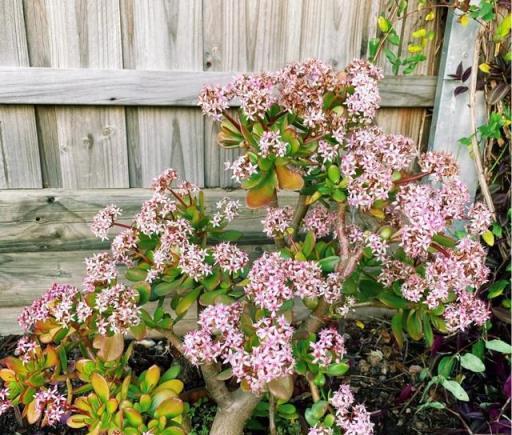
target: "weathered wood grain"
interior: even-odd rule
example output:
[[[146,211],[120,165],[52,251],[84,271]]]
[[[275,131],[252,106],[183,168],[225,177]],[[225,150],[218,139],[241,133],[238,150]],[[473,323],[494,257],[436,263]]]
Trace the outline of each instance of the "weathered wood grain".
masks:
[[[8,253],[15,251],[44,251],[90,249],[103,249],[108,246],[108,242],[101,242],[90,233],[89,225],[97,211],[109,204],[114,203],[123,209],[123,222],[129,222],[139,209],[142,202],[151,196],[151,191],[144,189],[118,189],[78,190],[47,189],[34,191],[19,190],[13,191],[0,191],[0,252]],[[242,207],[240,217],[228,227],[244,232],[245,244],[265,241],[261,229],[261,221],[265,214],[265,210],[253,210]],[[226,196],[244,202],[245,192],[239,190],[229,192],[219,189],[206,189],[205,194],[206,203],[209,210],[214,210],[216,202]],[[297,195],[291,192],[280,192],[281,204],[290,205],[295,203]]]
[[[0,67],[0,104],[27,104],[132,106],[197,106],[197,96],[204,84],[227,84],[239,72],[155,71],[47,68],[18,68]],[[388,76],[380,84],[380,89],[383,107],[431,107],[433,104],[437,78],[433,76]]]
[[[421,108],[410,108],[406,110],[397,108],[383,108],[378,111],[376,118],[377,125],[383,129],[386,133],[393,134],[401,134],[413,139],[418,146],[418,149],[422,147],[423,143],[425,118],[426,116],[425,109]]]
[[[30,106],[17,105],[8,107],[0,106],[0,188],[42,188],[42,183],[36,125],[34,108]],[[23,6],[18,0],[5,0],[0,3],[0,65],[11,67],[29,67],[29,62],[25,23],[23,13]]]
[[[46,185],[70,188],[129,187],[127,146],[124,108],[111,108],[51,107],[38,110],[38,124],[42,149],[44,154],[42,160]],[[66,1],[36,0],[25,2],[25,8],[29,11],[26,16],[32,65],[60,68],[93,68],[122,69],[122,53],[119,4],[115,2],[72,0]],[[60,94],[59,88],[54,88],[51,92]],[[89,93],[94,88],[89,86]]]
[[[160,0],[121,0],[122,18],[124,67],[128,69],[143,70],[162,70],[187,71],[202,70],[202,4],[201,0],[182,1]],[[166,108],[134,108],[128,112],[128,138],[130,161],[130,186],[135,187],[148,187],[152,179],[164,169],[171,166],[175,168],[186,178],[200,186],[204,186],[204,170],[203,119],[198,109]],[[140,70],[131,72],[138,75]]]

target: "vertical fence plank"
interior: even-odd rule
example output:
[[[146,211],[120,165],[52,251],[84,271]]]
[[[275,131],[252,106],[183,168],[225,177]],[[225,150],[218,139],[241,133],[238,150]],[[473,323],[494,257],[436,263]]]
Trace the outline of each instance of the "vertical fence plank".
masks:
[[[468,186],[470,193],[474,198],[478,185],[478,180],[474,162],[468,149],[459,143],[459,139],[469,136],[473,133],[470,120],[470,109],[468,105],[468,94],[454,96],[454,89],[461,84],[447,76],[455,72],[460,61],[465,68],[471,67],[473,60],[473,48],[478,30],[479,24],[471,20],[470,24],[466,27],[459,24],[455,13],[450,11],[446,25],[436,97],[428,148],[434,151],[446,151],[454,154],[460,167],[460,176],[463,182]],[[475,108],[477,125],[484,124],[487,116],[483,91],[479,91],[476,95],[477,99]]]
[[[116,187],[129,187],[127,146],[124,108],[113,108],[54,107],[41,109],[38,113],[40,137],[44,154],[42,161],[47,185],[69,188]],[[117,2],[105,2],[98,0],[37,0],[24,3],[28,12],[30,52],[33,66],[118,69],[122,67],[122,55],[119,6]]]
[[[42,186],[41,171],[34,108],[30,106],[0,106],[0,188],[37,188]],[[3,0],[0,4],[0,64],[8,66],[29,66],[29,61],[22,2],[15,0]]]
[[[200,0],[183,1],[173,0],[121,0],[123,24],[123,43],[124,67],[132,69],[175,70],[202,70],[202,13]],[[202,117],[198,109],[166,108],[130,108],[128,112],[128,135],[130,159],[130,183],[132,187],[145,187],[164,169],[172,165],[183,177],[200,185],[204,186],[204,130]]]

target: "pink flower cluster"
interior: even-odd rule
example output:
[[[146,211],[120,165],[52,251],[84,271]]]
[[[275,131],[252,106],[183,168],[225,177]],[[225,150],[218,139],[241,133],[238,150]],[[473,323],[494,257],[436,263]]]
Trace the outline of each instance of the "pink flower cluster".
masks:
[[[249,260],[247,253],[246,253],[230,243],[224,242],[213,247],[213,256],[217,265],[224,271],[231,274],[242,271],[242,270],[247,264]]]
[[[118,276],[118,272],[113,258],[111,254],[107,252],[95,254],[93,256],[85,259],[86,271],[86,276],[83,283],[86,291],[94,291],[95,285],[109,283],[109,284],[116,280]]]
[[[211,117],[217,121],[221,121],[223,112],[229,107],[229,103],[231,96],[227,93],[225,89],[217,85],[215,86],[207,86],[203,88],[198,97],[198,104],[201,108],[204,114]]]
[[[481,326],[489,317],[489,312],[486,304],[477,297],[475,291],[488,280],[489,270],[485,263],[486,255],[485,249],[478,242],[466,237],[458,242],[457,246],[444,252],[433,255],[424,265],[424,276],[417,273],[412,266],[395,260],[387,261],[384,265],[379,281],[388,287],[398,280],[403,281],[401,289],[404,298],[415,303],[425,303],[429,309],[435,309],[441,303],[447,303],[450,299],[450,294],[455,294],[455,300],[448,305],[443,314],[451,330],[463,330],[473,323]],[[474,291],[469,293],[468,288]]]
[[[135,225],[138,230],[147,235],[160,234],[165,228],[167,220],[172,217],[173,214],[176,210],[176,203],[163,193],[155,192],[151,198],[143,203],[140,212],[135,217]]]
[[[43,420],[45,422],[50,426],[54,426],[60,423],[68,408],[68,404],[64,395],[58,393],[56,385],[52,388],[38,391],[35,395],[35,407],[44,415]]]
[[[463,331],[473,324],[481,326],[490,318],[490,311],[487,304],[482,300],[477,297],[475,293],[464,292],[460,292],[456,302],[448,304],[443,314],[448,330],[453,331]]]
[[[401,243],[407,254],[413,257],[423,257],[430,246],[434,235],[444,231],[453,220],[465,218],[465,206],[469,200],[469,194],[466,187],[459,179],[451,178],[442,183],[440,187],[424,184],[408,184],[401,187],[398,193],[394,204],[396,208],[395,213],[399,214],[402,221]]]
[[[239,183],[243,180],[247,179],[252,175],[258,172],[258,166],[252,163],[247,155],[244,154],[232,162],[225,162],[225,171],[231,170],[233,174],[231,178]]]
[[[212,218],[212,227],[216,228],[226,223],[232,222],[239,214],[240,209],[241,205],[238,200],[231,200],[225,196],[221,201],[217,202],[216,207],[217,211]]]
[[[35,358],[36,350],[38,349],[38,345],[34,339],[29,336],[24,336],[18,340],[16,348],[14,354],[20,358],[24,362],[22,363],[27,363]]]
[[[153,267],[147,275],[154,278],[164,271],[165,268],[173,263],[173,255],[180,251],[184,251],[189,244],[188,238],[194,233],[190,222],[182,218],[178,220],[168,220],[160,237],[160,242],[157,249],[154,251],[153,260]],[[152,281],[147,278],[148,283]]]
[[[452,154],[447,152],[427,152],[422,154],[418,160],[418,164],[421,170],[426,173],[431,174],[437,178],[447,178],[457,176],[459,172],[458,166]]]
[[[269,131],[265,131],[262,135],[259,141],[259,145],[261,156],[266,158],[270,155],[274,155],[280,157],[285,157],[287,150],[287,146],[286,142],[282,141],[281,137],[279,132]]]
[[[183,248],[179,259],[178,266],[182,272],[188,275],[195,280],[198,281],[212,273],[212,267],[205,262],[207,251],[194,244],[189,244]]]
[[[287,229],[291,225],[293,214],[293,208],[289,206],[280,208],[276,207],[267,208],[266,213],[266,217],[261,221],[263,225],[263,231],[269,238],[282,237],[285,233]]]
[[[245,380],[253,392],[260,394],[265,387],[266,383],[276,378],[292,373],[294,365],[291,343],[293,329],[283,317],[262,319],[254,325],[259,344],[248,351],[244,349],[244,336],[239,327],[242,306],[239,302],[231,305],[218,304],[209,306],[202,311],[199,318],[199,324],[200,328],[187,334],[184,339],[184,353],[191,362],[196,365],[220,361],[231,364],[234,376],[240,381]]]
[[[43,321],[53,318],[58,322],[64,326],[74,318],[74,304],[79,290],[71,285],[59,284],[55,283],[46,293],[32,302],[31,306],[25,307],[18,318],[18,322],[21,328],[25,331],[30,331],[36,322]]]
[[[200,313],[198,322],[200,329],[188,333],[184,338],[183,346],[185,354],[192,364],[196,365],[220,361],[225,361],[231,353],[240,352],[242,348],[244,340],[243,334],[239,329],[239,324],[242,306],[239,302],[231,305],[217,304],[208,306]]]
[[[486,253],[481,244],[468,238],[460,240],[455,250],[451,251],[451,255],[447,257],[442,254],[437,254],[432,261],[426,263],[425,276],[426,280],[426,284],[429,289],[426,301],[429,308],[435,308],[439,303],[447,298],[450,291],[455,291],[459,296],[468,292],[465,290],[469,287],[477,289],[487,281],[489,270],[485,263]]]
[[[335,230],[337,217],[335,212],[331,211],[325,207],[320,205],[309,209],[303,221],[303,226],[304,230],[313,232],[317,238],[321,238],[329,236]]]
[[[284,258],[278,253],[270,253],[266,252],[254,263],[248,277],[250,282],[244,289],[247,296],[260,308],[266,309],[274,316],[284,302],[296,296],[303,298],[319,296],[324,293],[326,286],[321,274],[321,270],[316,262],[300,261]]]
[[[245,74],[236,78],[234,82],[223,87],[215,86],[207,86],[201,91],[198,101],[203,113],[218,121],[222,120],[223,113],[229,106],[229,102],[235,98],[239,99],[243,114],[252,121],[263,118],[266,112],[275,104],[290,112],[299,115],[303,120],[305,126],[313,130],[331,134],[339,143],[344,137],[343,128],[345,120],[336,113],[323,109],[324,95],[328,92],[335,92],[348,87],[350,92],[345,104],[352,119],[367,122],[374,116],[380,100],[377,83],[382,77],[380,70],[364,61],[355,60],[347,68],[347,74],[337,74],[331,67],[316,59],[310,59],[299,63],[291,63],[273,74],[263,73]]]
[[[349,84],[354,90],[347,98],[345,103],[351,119],[356,119],[361,118],[364,123],[370,123],[375,116],[380,103],[380,96],[378,88],[378,80],[382,79],[383,75],[380,69],[361,60],[354,60],[347,68],[347,76]]]
[[[116,236],[113,240],[111,246],[111,250],[114,261],[119,264],[123,264],[130,267],[133,263],[132,256],[133,251],[137,248],[138,237],[137,232],[135,229],[130,228],[123,231]]]
[[[6,412],[7,410],[13,406],[12,403],[9,398],[9,391],[7,387],[3,387],[5,388],[0,389],[0,416]]]
[[[136,299],[138,293],[133,289],[120,284],[115,285],[115,286],[103,289],[96,295],[95,309],[99,316],[96,320],[96,326],[100,335],[106,335],[109,333],[126,333],[130,327],[137,325],[140,321],[140,308],[137,306]]]
[[[114,224],[116,218],[121,215],[121,210],[117,207],[113,205],[109,205],[96,214],[90,227],[93,234],[102,240],[108,239],[107,235],[108,231]]]
[[[253,347],[250,352],[243,350],[231,354],[227,359],[233,369],[234,376],[240,381],[246,381],[253,393],[260,394],[263,392],[267,383],[273,380],[293,373],[295,363],[292,351],[292,339],[294,331],[293,327],[289,324],[283,316],[275,318],[263,318],[254,325],[256,329],[256,336],[258,337],[259,345]]]
[[[335,328],[332,327],[323,329],[319,333],[319,337],[318,341],[309,343],[312,350],[313,359],[313,363],[321,366],[322,367],[326,367],[333,363],[340,363],[345,354],[345,345],[344,338],[337,332]]]
[[[476,202],[470,209],[468,213],[468,217],[470,221],[467,228],[469,233],[473,235],[480,235],[487,231],[492,222],[492,215],[486,205],[480,202]]]
[[[317,152],[310,158],[315,162],[321,162],[324,164],[335,161],[339,157],[340,147],[339,143],[331,143],[325,140],[320,140],[318,143]],[[342,143],[345,136],[344,125],[336,131],[336,142]]]
[[[348,385],[345,384],[340,386],[339,390],[334,395],[330,401],[332,405],[336,410],[336,423],[343,431],[344,435],[372,435],[374,426],[370,419],[370,415],[363,404],[354,404],[355,400],[353,394]]]
[[[151,185],[151,189],[155,192],[161,193],[165,193],[170,187],[173,182],[178,179],[176,170],[172,168],[168,168],[161,174],[157,177],[154,178]]]
[[[257,74],[244,74],[236,78],[233,84],[226,87],[231,91],[232,98],[235,97],[239,98],[241,107],[246,116],[251,120],[255,120],[263,117],[266,111],[268,111],[276,101],[276,97],[273,91],[274,81],[273,76],[267,73],[261,73]]]
[[[415,155],[415,146],[411,139],[398,135],[385,135],[379,128],[374,127],[355,130],[349,139],[349,145],[347,153],[341,159],[341,171],[349,180],[348,190],[349,194],[348,202],[351,206],[363,209],[369,209],[375,201],[388,199],[390,191],[393,187],[393,172],[405,169],[410,165]]]
[[[389,287],[396,281],[401,280],[405,280],[411,275],[415,274],[415,269],[410,265],[397,260],[392,260],[390,259],[383,264],[382,271],[377,280],[385,286]]]

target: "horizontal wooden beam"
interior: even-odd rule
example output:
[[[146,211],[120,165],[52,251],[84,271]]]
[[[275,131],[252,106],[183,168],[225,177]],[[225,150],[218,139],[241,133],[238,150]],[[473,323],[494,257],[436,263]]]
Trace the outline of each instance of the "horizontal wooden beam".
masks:
[[[16,68],[0,67],[0,104],[75,105],[196,106],[198,92],[207,83],[227,84],[237,72],[202,72],[126,70],[72,69],[42,68]],[[403,77],[387,77],[380,83],[381,103],[382,107],[433,107],[436,85],[436,76],[405,76]]]
[[[50,189],[30,190],[0,190],[0,253],[43,251],[55,251],[89,249],[106,249],[109,245],[108,241],[103,242],[92,235],[89,226],[97,211],[109,204],[114,203],[123,209],[122,222],[128,223],[138,211],[143,201],[151,196],[150,189],[96,189],[80,190]],[[240,216],[228,227],[244,232],[242,243],[246,245],[268,243],[268,240],[261,231],[262,226],[261,221],[265,214],[264,209],[254,210],[248,209],[244,206],[245,192],[240,190],[228,191],[220,189],[204,189],[207,208],[213,211],[217,202],[228,195],[232,199],[238,199],[242,205]],[[294,205],[298,194],[292,192],[280,192],[280,203],[284,205]]]

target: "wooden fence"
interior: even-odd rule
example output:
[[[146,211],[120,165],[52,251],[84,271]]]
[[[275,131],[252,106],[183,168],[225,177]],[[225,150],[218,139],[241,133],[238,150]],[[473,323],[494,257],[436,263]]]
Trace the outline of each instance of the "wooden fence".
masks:
[[[365,56],[368,40],[375,35],[377,15],[390,2],[377,0],[1,0],[0,7],[0,189],[0,281],[0,333],[17,332],[15,319],[21,308],[56,280],[80,284],[83,272],[83,258],[108,245],[91,237],[87,226],[97,209],[113,202],[123,207],[127,218],[148,195],[147,187],[154,176],[167,167],[175,167],[185,178],[210,189],[206,194],[212,203],[226,193],[221,189],[232,186],[222,164],[234,154],[220,150],[215,143],[215,125],[203,118],[194,101],[203,83],[227,81],[235,72],[280,68],[288,61],[317,57],[341,68],[353,58]],[[383,99],[377,122],[387,131],[405,134],[425,145],[436,91],[438,55],[444,26],[441,14],[429,24],[438,36],[428,54],[429,58],[411,77],[386,77],[380,86]],[[255,235],[259,228],[262,212],[246,211],[237,226],[246,232],[244,242],[253,246],[266,241]],[[400,31],[408,42],[413,24],[410,19]],[[284,202],[293,201],[293,195],[284,195]]]

